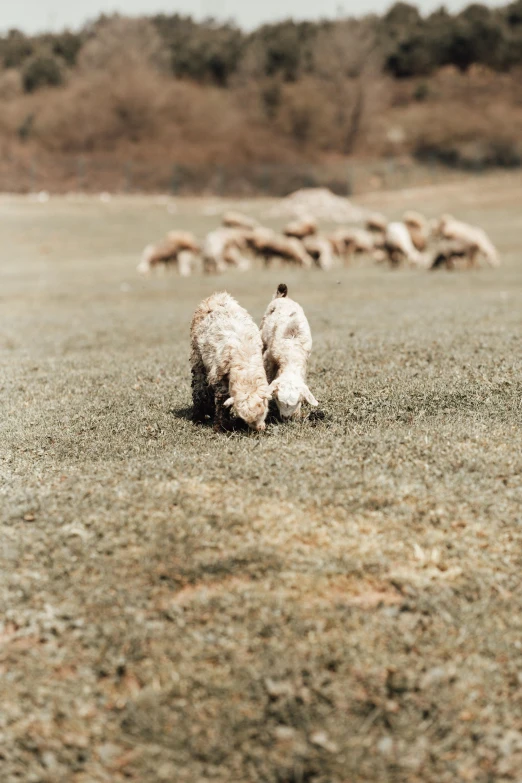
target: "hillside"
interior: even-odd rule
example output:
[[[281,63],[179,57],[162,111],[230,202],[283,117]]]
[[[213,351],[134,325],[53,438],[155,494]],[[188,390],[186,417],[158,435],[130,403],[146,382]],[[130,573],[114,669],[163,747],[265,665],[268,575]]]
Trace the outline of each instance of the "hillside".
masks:
[[[265,26],[248,35],[235,27],[170,15],[145,18],[103,17],[80,31],[29,37],[12,30],[0,40],[0,176],[4,189],[30,189],[32,167],[38,166],[50,183],[66,187],[68,178],[81,182],[84,165],[97,186],[115,187],[111,167],[125,180],[124,164],[160,166],[166,183],[176,180],[175,166],[192,167],[207,182],[209,167],[250,167],[258,165],[335,164],[348,160],[408,159],[467,169],[519,166],[522,158],[522,0],[494,11],[476,4],[453,16],[442,11],[423,18],[415,7],[399,2],[384,15],[316,23],[285,23]],[[161,185],[156,174],[143,178],[143,190]]]

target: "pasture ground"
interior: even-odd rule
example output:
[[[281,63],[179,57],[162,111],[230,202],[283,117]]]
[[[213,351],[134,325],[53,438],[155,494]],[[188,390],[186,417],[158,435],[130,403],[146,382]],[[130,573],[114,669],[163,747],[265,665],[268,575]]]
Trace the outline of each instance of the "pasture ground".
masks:
[[[446,210],[484,226],[501,248],[503,268],[465,273],[393,271],[364,264],[331,273],[270,270],[214,278],[165,276],[141,281],[134,272],[141,247],[175,225],[204,232],[219,221],[206,201],[179,201],[176,216],[155,198],[53,199],[45,205],[5,196],[0,202],[1,321],[0,550],[0,780],[4,783],[182,782],[197,783],[500,783],[522,779],[522,402],[522,182],[507,176],[423,190],[366,196],[360,202],[393,216],[417,207],[431,216]],[[187,327],[198,301],[217,288],[227,288],[259,320],[277,284],[283,280],[308,313],[315,341],[309,382],[324,415],[282,426],[273,421],[265,435],[221,434],[191,425]],[[266,201],[246,206],[263,215]]]

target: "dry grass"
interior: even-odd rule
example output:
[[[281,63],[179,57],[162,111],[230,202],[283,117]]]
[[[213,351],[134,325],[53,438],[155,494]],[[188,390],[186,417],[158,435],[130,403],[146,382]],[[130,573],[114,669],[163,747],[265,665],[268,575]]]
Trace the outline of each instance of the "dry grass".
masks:
[[[2,543],[0,653],[2,700],[0,765],[3,783],[115,781],[274,781],[443,783],[517,781],[522,763],[522,713],[520,705],[521,389],[520,313],[522,305],[520,184],[505,178],[364,199],[391,215],[421,205],[429,215],[445,210],[483,224],[500,246],[504,267],[470,274],[394,273],[364,265],[332,274],[285,272],[284,277],[310,318],[315,340],[310,382],[325,417],[282,426],[273,421],[264,437],[239,433],[224,437],[191,425],[187,335],[190,316],[199,299],[217,287],[227,287],[259,320],[281,271],[213,279],[165,277],[142,282],[133,275],[141,247],[174,223],[162,203],[141,199],[51,201],[48,205],[2,200],[2,434],[0,445]],[[202,232],[215,223],[201,201],[179,202],[177,224]],[[263,215],[268,204],[251,202],[244,208]]]

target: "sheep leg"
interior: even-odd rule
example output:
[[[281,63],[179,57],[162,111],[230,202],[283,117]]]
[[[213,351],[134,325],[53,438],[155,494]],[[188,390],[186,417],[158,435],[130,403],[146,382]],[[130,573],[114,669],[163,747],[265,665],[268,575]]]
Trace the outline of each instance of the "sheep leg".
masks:
[[[213,386],[214,398],[214,406],[215,410],[214,419],[214,430],[217,432],[228,429],[230,424],[230,410],[224,407],[224,404],[229,397],[229,390],[228,377],[223,377],[218,383]]]
[[[208,383],[206,370],[200,355],[193,356],[192,370],[193,423],[204,423],[207,416],[212,417],[214,410],[213,397],[211,388]]]

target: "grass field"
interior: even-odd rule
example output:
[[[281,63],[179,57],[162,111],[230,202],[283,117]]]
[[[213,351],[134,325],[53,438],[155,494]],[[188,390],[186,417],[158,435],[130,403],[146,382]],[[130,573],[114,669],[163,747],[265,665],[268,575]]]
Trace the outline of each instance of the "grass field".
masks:
[[[522,181],[508,177],[415,191],[367,196],[360,202],[393,216],[416,207],[432,216],[445,210],[482,225],[500,246],[502,269],[450,274],[360,266],[330,273],[271,270],[213,278],[164,276],[141,281],[134,272],[141,248],[170,227],[183,226],[201,233],[218,222],[206,201],[177,202],[177,217],[155,199],[52,199],[47,205],[6,197],[0,200],[1,323],[0,550],[0,779],[2,783],[187,782],[192,783],[500,783],[522,779],[522,421]],[[277,284],[283,280],[307,312],[315,339],[309,381],[324,416],[269,428],[265,434],[218,435],[190,423],[189,321],[200,298],[225,287],[259,320]],[[261,215],[269,205],[260,202],[246,207]]]

